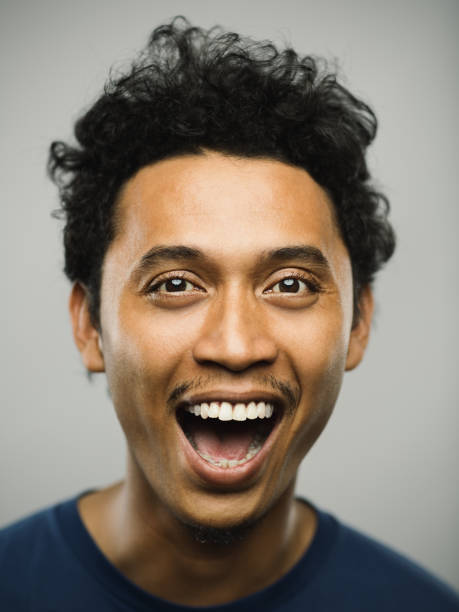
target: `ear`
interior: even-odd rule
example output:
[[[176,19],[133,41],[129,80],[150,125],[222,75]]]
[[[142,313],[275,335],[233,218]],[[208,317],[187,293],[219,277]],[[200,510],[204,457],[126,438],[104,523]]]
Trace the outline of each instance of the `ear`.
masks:
[[[105,371],[104,359],[102,351],[101,340],[99,333],[92,323],[89,311],[89,301],[87,291],[81,283],[75,282],[72,288],[69,300],[69,308],[75,343],[81,355],[83,363],[88,371],[93,372],[101,372]]]
[[[359,299],[359,310],[360,314],[359,318],[351,331],[346,362],[345,370],[350,371],[359,365],[364,355],[369,338],[374,307],[373,293],[369,285],[362,289]]]

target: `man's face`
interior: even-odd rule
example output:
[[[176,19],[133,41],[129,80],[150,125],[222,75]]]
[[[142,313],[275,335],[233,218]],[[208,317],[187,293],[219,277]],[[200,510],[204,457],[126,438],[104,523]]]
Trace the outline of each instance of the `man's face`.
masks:
[[[352,286],[350,261],[336,224],[331,203],[324,192],[304,170],[271,160],[237,158],[210,153],[178,157],[143,168],[125,185],[119,200],[117,233],[104,261],[101,295],[101,332],[103,361],[114,406],[126,436],[134,475],[173,515],[186,522],[224,528],[255,519],[264,514],[293,482],[300,462],[325,426],[337,398],[344,370],[356,366],[363,352],[359,326],[352,328]],[[192,414],[186,409],[198,405],[202,415]]]

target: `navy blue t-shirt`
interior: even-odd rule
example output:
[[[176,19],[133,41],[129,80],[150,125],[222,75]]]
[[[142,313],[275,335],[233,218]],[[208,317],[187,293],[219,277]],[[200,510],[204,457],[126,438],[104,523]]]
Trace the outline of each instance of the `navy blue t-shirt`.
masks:
[[[21,520],[0,531],[0,610],[7,612],[177,612],[189,610],[205,610],[209,612],[297,611],[314,612],[383,612],[459,612],[459,598],[451,589],[416,565],[383,545],[342,524],[330,515],[315,508],[318,516],[318,527],[310,547],[296,565],[282,578],[264,590],[226,605],[201,608],[176,605],[149,594],[124,577],[102,554],[81,521],[77,508],[77,497]]]

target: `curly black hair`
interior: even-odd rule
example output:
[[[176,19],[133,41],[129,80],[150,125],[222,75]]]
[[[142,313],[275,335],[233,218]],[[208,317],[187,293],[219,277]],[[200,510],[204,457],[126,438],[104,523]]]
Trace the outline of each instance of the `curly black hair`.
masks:
[[[249,158],[258,157],[275,159],[303,168],[326,190],[335,206],[339,227],[350,256],[353,271],[355,315],[358,315],[358,299],[361,288],[372,283],[375,274],[393,253],[395,246],[394,232],[387,218],[389,207],[387,198],[372,187],[365,157],[366,149],[375,137],[378,122],[371,108],[341,85],[324,60],[313,56],[300,56],[291,48],[279,49],[269,41],[258,42],[215,27],[209,30],[191,26],[185,18],[179,17],[153,31],[146,47],[124,74],[112,75],[100,97],[75,124],[76,147],[60,141],[51,143],[48,164],[48,173],[59,189],[61,208],[56,215],[64,218],[65,272],[69,279],[80,281],[89,293],[91,318],[99,327],[100,284],[104,257],[115,232],[114,216],[118,193],[123,184],[142,167],[171,156],[183,154],[202,154],[205,149]]]

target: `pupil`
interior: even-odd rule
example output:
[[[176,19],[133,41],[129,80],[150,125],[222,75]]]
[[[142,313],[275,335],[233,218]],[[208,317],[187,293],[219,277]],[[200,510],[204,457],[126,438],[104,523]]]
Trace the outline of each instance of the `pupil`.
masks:
[[[169,279],[166,283],[166,289],[173,292],[176,291],[180,291],[184,290],[185,287],[183,286],[185,282],[183,279],[179,279],[177,278],[175,279]]]
[[[296,293],[299,289],[299,281],[296,279],[286,279],[282,281],[283,288],[285,289],[285,292],[291,292]]]

